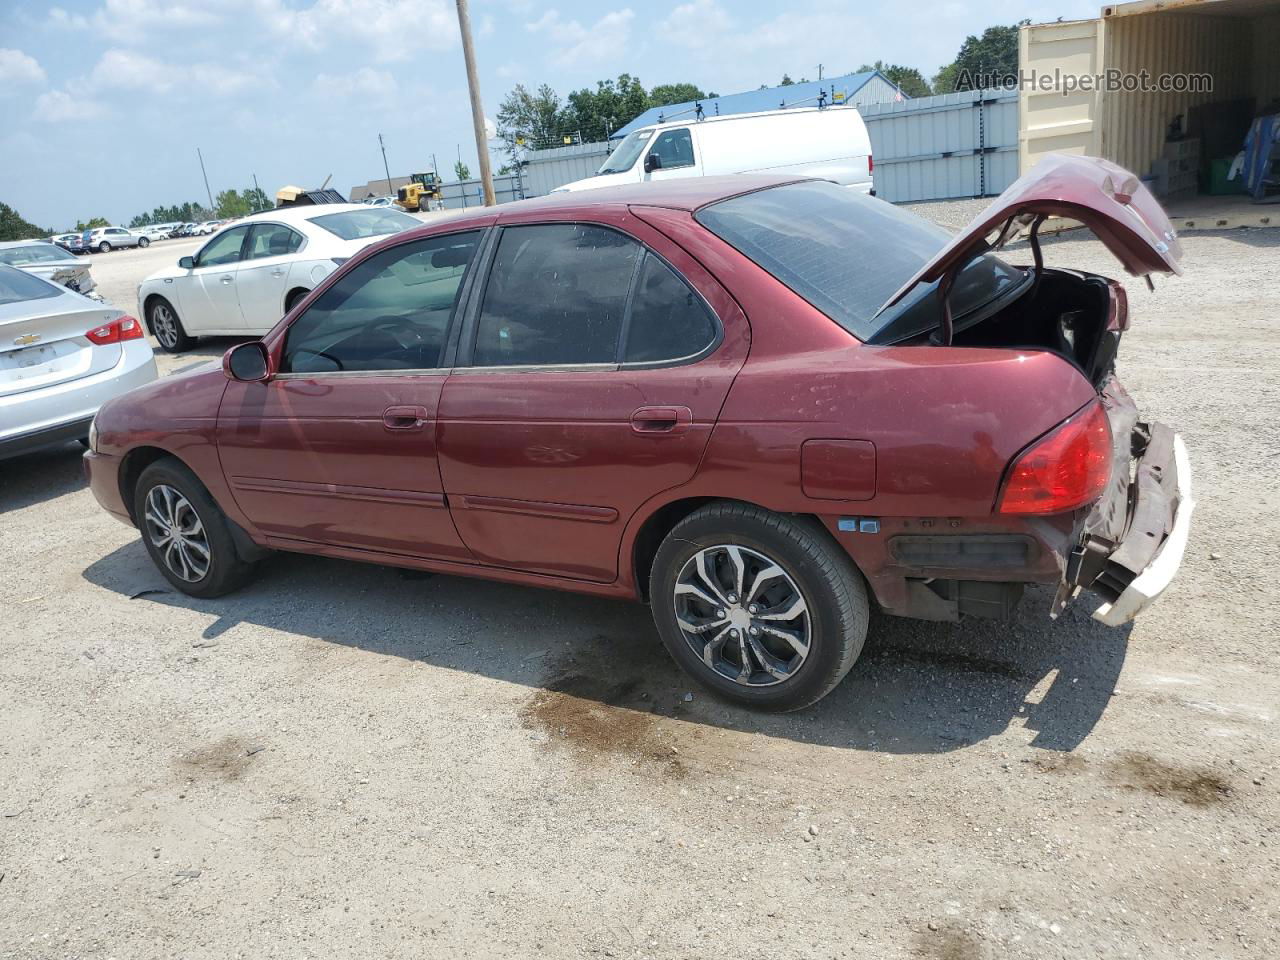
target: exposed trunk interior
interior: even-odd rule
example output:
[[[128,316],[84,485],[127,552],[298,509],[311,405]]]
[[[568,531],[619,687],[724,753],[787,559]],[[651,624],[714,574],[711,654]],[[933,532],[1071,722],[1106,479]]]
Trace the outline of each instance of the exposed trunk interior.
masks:
[[[1105,278],[1069,270],[1042,268],[1031,289],[1003,310],[970,325],[958,324],[951,341],[955,346],[1050,349],[1074,364],[1100,390],[1113,370],[1116,353],[1127,310],[1122,288]]]

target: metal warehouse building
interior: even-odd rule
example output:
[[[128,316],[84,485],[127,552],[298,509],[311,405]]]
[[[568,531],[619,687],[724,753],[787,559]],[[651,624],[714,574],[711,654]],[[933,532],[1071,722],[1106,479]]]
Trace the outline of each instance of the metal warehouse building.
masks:
[[[1020,65],[1024,74],[1020,92],[1019,168],[1025,173],[1046,152],[1065,152],[1106,157],[1137,173],[1165,179],[1159,185],[1168,187],[1166,205],[1175,213],[1229,209],[1237,213],[1249,212],[1248,197],[1220,195],[1209,204],[1203,195],[1215,160],[1220,165],[1240,151],[1255,116],[1280,113],[1280,0],[1140,0],[1103,7],[1098,19],[1027,26],[1020,33]],[[1076,90],[1066,93],[1062,84],[1046,88],[1026,82],[1032,72],[1046,78],[1058,71],[1062,75],[1146,75],[1154,80],[1164,76],[1206,74],[1212,77],[1212,90]],[[1168,142],[1169,128],[1180,117],[1184,138]],[[1266,206],[1252,206],[1252,217],[1265,216]]]

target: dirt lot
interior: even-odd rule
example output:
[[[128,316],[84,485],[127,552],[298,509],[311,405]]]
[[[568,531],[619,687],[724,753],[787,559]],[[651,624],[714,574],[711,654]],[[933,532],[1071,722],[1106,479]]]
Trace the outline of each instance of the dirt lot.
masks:
[[[1191,449],[1199,501],[1189,554],[1175,587],[1131,629],[1108,631],[1077,611],[1050,623],[1045,592],[1030,593],[1012,626],[974,620],[954,627],[875,618],[867,651],[843,686],[814,709],[782,718],[745,713],[693,691],[664,655],[641,606],[318,559],[277,556],[243,593],[211,602],[170,592],[132,531],[101,512],[85,488],[75,447],[0,465],[0,731],[0,958],[661,957],[1072,958],[1273,957],[1280,953],[1280,811],[1277,742],[1280,528],[1280,336],[1276,324],[1280,231],[1185,237],[1187,278],[1129,285],[1136,325],[1122,346],[1121,374],[1148,413],[1178,425]],[[178,244],[94,258],[102,289],[132,310],[133,285]],[[1049,244],[1048,262],[1116,271],[1097,242],[1073,236]],[[166,371],[221,352],[222,342],[163,364]]]

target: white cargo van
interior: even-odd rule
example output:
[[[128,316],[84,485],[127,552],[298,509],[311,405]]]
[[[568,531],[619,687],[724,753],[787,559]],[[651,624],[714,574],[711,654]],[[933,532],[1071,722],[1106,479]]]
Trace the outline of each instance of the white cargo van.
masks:
[[[800,108],[711,117],[696,121],[668,122],[640,128],[627,135],[605,161],[596,176],[561,186],[559,190],[582,190],[634,182],[737,173],[770,172],[818,177],[871,193],[873,163],[867,129],[855,106],[831,106],[824,108]]]

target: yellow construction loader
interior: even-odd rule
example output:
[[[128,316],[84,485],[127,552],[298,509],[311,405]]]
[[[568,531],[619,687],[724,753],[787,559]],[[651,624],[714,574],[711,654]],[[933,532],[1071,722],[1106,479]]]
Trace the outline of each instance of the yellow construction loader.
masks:
[[[409,183],[397,190],[397,203],[405,210],[411,212],[430,210],[432,202],[441,200],[441,187],[435,172],[412,174]]]

